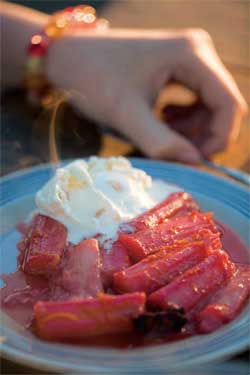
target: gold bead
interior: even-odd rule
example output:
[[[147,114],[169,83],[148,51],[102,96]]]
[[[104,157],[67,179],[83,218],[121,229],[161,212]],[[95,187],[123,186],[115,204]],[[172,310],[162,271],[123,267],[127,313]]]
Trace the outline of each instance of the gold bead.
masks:
[[[84,5],[80,5],[78,6],[77,6],[73,12],[74,14],[74,12],[78,12],[78,11],[82,12],[86,14],[89,13],[94,15],[96,14],[96,10],[93,7]]]
[[[96,30],[101,31],[106,31],[109,27],[109,21],[103,18],[98,18],[98,19],[96,23]]]
[[[52,38],[56,38],[60,36],[63,32],[64,28],[61,27],[54,23],[50,23],[52,24],[48,24],[45,28],[45,33],[46,33],[48,37]]]
[[[42,38],[41,35],[36,34],[31,38],[31,42],[33,45],[37,45],[41,43],[42,42]]]

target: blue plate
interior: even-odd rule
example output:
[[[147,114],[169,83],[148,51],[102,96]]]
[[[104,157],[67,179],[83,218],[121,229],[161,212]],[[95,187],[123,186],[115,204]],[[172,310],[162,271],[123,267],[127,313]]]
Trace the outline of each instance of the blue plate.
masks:
[[[121,350],[117,349],[78,347],[61,344],[53,344],[41,341],[32,335],[5,315],[1,313],[1,344],[3,355],[15,361],[41,369],[51,371],[105,374],[141,374],[154,373],[165,374],[187,370],[189,366],[195,366],[197,370],[202,365],[223,359],[245,349],[248,345],[250,320],[247,308],[232,323],[209,335],[200,335],[174,343],[144,348]],[[218,219],[231,226],[240,236],[247,245],[249,238],[249,196],[248,191],[239,185],[230,181],[192,168],[170,163],[152,161],[140,159],[131,159],[134,166],[143,169],[154,178],[159,178],[180,185],[194,196],[204,210],[213,211]],[[34,207],[34,193],[54,174],[54,167],[50,165],[45,165],[12,174],[2,179],[0,184],[1,236],[1,273],[6,273],[16,270],[16,242],[19,236],[15,229],[15,225],[27,215]]]

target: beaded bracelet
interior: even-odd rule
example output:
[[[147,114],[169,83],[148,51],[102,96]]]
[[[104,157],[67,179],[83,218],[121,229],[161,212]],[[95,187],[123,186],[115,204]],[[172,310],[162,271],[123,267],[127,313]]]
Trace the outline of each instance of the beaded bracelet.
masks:
[[[29,102],[36,106],[52,104],[57,96],[57,92],[50,84],[45,74],[45,58],[47,54],[49,46],[53,41],[59,38],[67,32],[73,33],[80,30],[106,30],[108,27],[108,20],[97,18],[95,9],[92,7],[84,5],[73,7],[69,7],[61,11],[54,13],[50,18],[48,23],[42,31],[32,36],[27,51],[28,57],[26,66],[25,85],[27,89]]]

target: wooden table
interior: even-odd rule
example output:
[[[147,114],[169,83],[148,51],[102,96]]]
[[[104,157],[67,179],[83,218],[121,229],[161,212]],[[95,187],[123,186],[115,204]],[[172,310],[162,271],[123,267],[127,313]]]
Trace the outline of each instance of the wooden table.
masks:
[[[206,29],[211,35],[218,51],[226,67],[230,70],[246,100],[250,102],[249,91],[250,84],[249,29],[250,21],[248,1],[212,0],[174,0],[128,0],[110,2],[102,11],[103,15],[109,19],[113,27],[152,28],[175,28],[196,27]],[[25,146],[26,135],[25,130],[20,134],[20,117],[26,131],[25,119],[29,122],[30,118],[26,113],[21,101],[22,94],[9,95],[3,107],[6,119],[12,123],[14,131],[11,136],[5,129],[3,142],[7,142],[4,146],[4,165],[2,165],[2,173],[4,173],[46,161],[40,151],[37,155],[34,151],[36,147]],[[238,141],[228,149],[214,156],[213,160],[223,165],[250,172],[249,155],[249,143],[250,127],[248,118],[244,119]],[[133,145],[120,139],[112,134],[101,134],[96,126],[94,134],[86,134],[88,146],[82,156],[95,152],[101,156],[122,155],[135,155],[137,151]],[[37,374],[41,372],[4,360],[2,360],[2,374]],[[244,360],[247,364],[248,353],[243,353],[239,356],[233,359]],[[15,130],[20,136],[15,137]],[[89,126],[87,131],[91,132]],[[16,126],[15,121],[19,122]]]

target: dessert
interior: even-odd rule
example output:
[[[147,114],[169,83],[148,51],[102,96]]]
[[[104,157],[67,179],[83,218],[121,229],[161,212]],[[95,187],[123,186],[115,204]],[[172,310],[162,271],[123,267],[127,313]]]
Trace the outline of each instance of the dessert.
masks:
[[[171,246],[180,244],[182,247],[184,243],[188,243],[199,240],[199,235],[202,230],[206,230],[216,233],[218,231],[209,214],[200,214],[197,210],[184,216],[174,217],[170,221],[169,219],[165,222],[159,223],[156,227],[143,230],[135,233],[127,234],[120,233],[119,238],[120,243],[124,245],[129,255],[134,262],[136,262],[142,259],[167,247],[171,250]]]
[[[21,251],[19,261],[22,268],[25,273],[36,274],[45,274],[55,269],[59,264],[66,246],[67,234],[66,228],[59,222],[47,216],[39,215],[35,215],[25,235],[19,244],[19,250]]]
[[[113,287],[119,292],[124,292],[143,291],[148,294],[167,284],[176,277],[181,274],[186,270],[199,263],[206,257],[207,257],[212,249],[207,243],[208,239],[204,238],[204,241],[194,242],[180,247],[168,246],[157,253],[149,256],[137,263],[121,271],[113,273]]]
[[[151,306],[160,308],[164,310],[170,308],[184,309],[185,313],[187,313],[198,304],[201,300],[206,298],[210,295],[222,285],[224,285],[229,278],[234,275],[235,269],[234,264],[229,259],[225,252],[219,250],[209,255],[200,263],[184,272],[168,284],[149,295],[148,302]]]
[[[249,267],[238,266],[238,268],[225,287],[219,290],[211,299],[208,305],[201,311],[197,314],[198,328],[199,332],[204,333],[208,333],[213,331],[219,328],[223,325],[229,322],[236,317],[239,312],[243,306],[249,293],[250,287],[250,278]]]
[[[153,180],[145,172],[135,169],[125,158],[113,158],[107,159],[91,158],[88,162],[78,160],[56,171],[55,175],[36,195],[37,209],[30,222],[18,225],[22,232],[18,246],[18,268],[16,273],[2,276],[6,284],[2,290],[2,309],[44,340],[98,345],[98,343],[123,347],[152,344],[182,338],[189,335],[210,333],[228,323],[238,315],[244,307],[249,296],[250,288],[249,265],[235,262],[231,255],[243,247],[239,239],[229,228],[214,220],[212,213],[203,213],[190,194],[173,185]]]
[[[144,314],[145,298],[145,293],[131,293],[117,296],[103,294],[99,294],[97,298],[82,299],[78,299],[74,301],[38,302],[34,305],[34,310],[36,329],[37,334],[41,337],[49,340],[80,338],[105,334],[128,332],[132,330],[132,319]]]
[[[57,220],[67,228],[69,241],[76,244],[83,238],[89,238],[99,234],[103,240],[112,238],[116,235],[118,228],[121,223],[126,222],[149,209],[153,207],[159,202],[163,200],[169,193],[180,190],[178,187],[158,181],[154,181],[143,171],[132,167],[128,161],[123,157],[102,159],[103,158],[91,157],[88,163],[82,160],[77,160],[67,165],[66,167],[57,169],[55,174],[36,195],[36,204],[40,213],[48,216]]]

